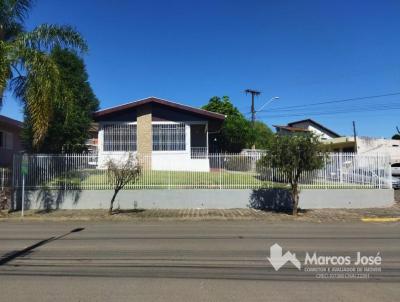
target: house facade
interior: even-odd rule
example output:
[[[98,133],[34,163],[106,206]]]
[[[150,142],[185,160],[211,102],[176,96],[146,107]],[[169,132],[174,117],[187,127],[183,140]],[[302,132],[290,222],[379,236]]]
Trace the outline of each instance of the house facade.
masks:
[[[371,155],[374,154],[389,154],[392,164],[396,163],[400,163],[400,140],[389,139],[381,138],[377,138],[361,136],[353,137],[355,136],[345,136],[329,140],[325,142],[333,152],[355,152],[359,154]]]
[[[19,121],[2,115],[0,115],[0,167],[11,167],[13,160],[13,155],[18,152],[22,150],[21,138],[20,137],[22,129],[23,124]]]
[[[304,119],[306,120],[295,121],[283,126],[274,125],[278,134],[286,134],[306,132],[310,132],[314,134],[322,141],[326,141],[331,139],[340,137],[340,135],[317,122],[311,119]]]
[[[315,121],[311,119],[306,119],[289,123],[284,126],[275,125],[278,134],[285,134],[283,135],[305,132],[311,132],[318,136],[321,141],[328,146],[328,149],[333,152],[348,153],[348,152],[367,155],[380,154],[389,154],[392,164],[396,164],[400,163],[400,140],[387,139],[383,138],[377,138],[362,136],[342,136]]]
[[[97,142],[98,162],[99,168],[104,167],[107,160],[112,159],[122,158],[130,152],[137,154],[146,159],[146,166],[150,166],[154,170],[191,171],[209,171],[209,133],[215,133],[219,131],[224,120],[224,115],[200,109],[155,97],[149,97],[144,99],[98,111],[93,115],[98,128],[98,135],[91,140]]]

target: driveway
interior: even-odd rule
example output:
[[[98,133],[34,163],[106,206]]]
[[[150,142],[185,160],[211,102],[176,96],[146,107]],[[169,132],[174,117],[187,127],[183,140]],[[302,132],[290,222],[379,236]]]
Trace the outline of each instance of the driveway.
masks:
[[[265,301],[269,298],[276,301],[396,301],[400,294],[400,223],[334,223],[318,224],[302,222],[268,223],[257,221],[194,221],[134,222],[81,222],[49,222],[0,222],[0,281],[2,285],[1,301],[214,301]],[[286,251],[294,252],[300,261],[304,262],[305,252],[316,252],[322,255],[354,255],[358,251],[366,255],[376,255],[378,251],[382,257],[382,271],[370,274],[368,279],[339,279],[325,280],[317,278],[316,274],[299,270],[289,263],[276,272],[265,257],[270,256],[270,247],[277,242]]]

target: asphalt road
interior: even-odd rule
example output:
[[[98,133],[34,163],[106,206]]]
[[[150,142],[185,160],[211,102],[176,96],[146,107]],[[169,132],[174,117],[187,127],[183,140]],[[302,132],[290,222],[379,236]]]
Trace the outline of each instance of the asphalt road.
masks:
[[[273,224],[243,221],[239,222],[191,222],[101,223],[79,222],[58,223],[42,222],[0,223],[0,301],[204,301],[398,301],[400,294],[400,223],[378,224],[357,223],[353,224],[319,224],[297,223]],[[340,277],[328,280],[317,278],[316,272],[305,272],[304,259],[306,252],[334,256],[348,255],[355,258],[358,251],[367,256],[376,256],[378,251],[382,259],[381,272],[370,272],[369,279],[362,275],[362,279]],[[300,271],[289,263],[276,272],[266,258],[270,253],[269,247],[275,243],[281,245],[285,251],[294,252],[303,265]]]

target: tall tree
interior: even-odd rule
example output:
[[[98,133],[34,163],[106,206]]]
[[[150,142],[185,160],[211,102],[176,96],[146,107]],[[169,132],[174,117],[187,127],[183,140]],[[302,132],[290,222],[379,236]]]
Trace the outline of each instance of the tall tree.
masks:
[[[223,96],[222,98],[215,96],[210,99],[208,104],[202,107],[203,109],[214,112],[220,113],[226,115],[226,118],[221,129],[220,133],[214,135],[215,137],[210,136],[210,138],[217,141],[218,151],[227,152],[239,152],[248,145],[250,140],[251,142],[252,132],[250,123],[231,102],[228,96]]]
[[[15,96],[25,102],[26,109],[29,113],[32,125],[33,137],[33,145],[40,145],[45,137],[54,112],[54,99],[62,100],[63,96],[58,95],[61,78],[57,65],[48,53],[55,47],[59,46],[84,52],[88,50],[86,43],[79,33],[69,26],[63,26],[43,24],[29,32],[24,29],[24,23],[33,4],[33,0],[0,0],[0,106],[3,100],[4,92],[8,88],[14,92]]]
[[[260,121],[255,121],[253,130],[252,131],[251,141],[248,142],[247,148],[251,148],[254,145],[256,149],[263,149],[263,150],[267,149],[274,135],[272,131],[264,122]]]
[[[256,121],[253,126],[237,108],[233,105],[228,96],[223,96],[222,98],[215,96],[209,100],[208,104],[202,107],[203,109],[214,112],[224,114],[226,117],[220,133],[209,137],[217,141],[218,151],[239,153],[243,148],[251,148],[254,144],[257,149],[266,149],[273,134],[266,124],[261,121]]]
[[[88,77],[83,60],[74,53],[68,50],[55,47],[51,53],[50,58],[55,62],[60,73],[60,81],[61,85],[57,88],[60,90],[57,94],[65,97],[54,100],[54,113],[52,122],[49,127],[43,142],[40,146],[33,145],[33,129],[29,112],[26,109],[25,118],[24,142],[29,150],[42,153],[79,152],[83,151],[85,142],[88,137],[88,131],[91,125],[92,119],[92,113],[99,108],[99,102],[94,94],[88,81]]]

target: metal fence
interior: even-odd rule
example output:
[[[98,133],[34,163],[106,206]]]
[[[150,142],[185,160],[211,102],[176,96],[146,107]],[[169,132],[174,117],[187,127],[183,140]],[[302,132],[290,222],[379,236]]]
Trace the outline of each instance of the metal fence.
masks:
[[[12,178],[12,173],[10,169],[0,167],[0,191],[4,191],[7,188],[11,186]]]
[[[143,168],[141,176],[137,182],[128,184],[125,189],[161,189],[182,188],[227,189],[283,188],[288,186],[288,181],[281,171],[267,164],[261,165],[260,160],[263,154],[199,154],[197,158],[192,154],[186,171],[175,171],[173,156],[169,159],[167,153],[164,160],[169,163],[169,168],[161,171],[152,169],[151,156],[140,156],[136,158]],[[66,155],[28,155],[28,173],[25,178],[26,189],[37,189],[41,188],[71,190],[92,190],[113,189],[109,182],[105,165],[99,165],[99,162],[106,162],[97,155],[70,154]],[[382,189],[391,188],[391,169],[389,156],[383,155],[361,155],[346,153],[338,153],[327,156],[325,160],[325,168],[304,173],[300,180],[301,188],[323,188],[327,189],[344,188],[362,189],[360,188]],[[14,161],[13,187],[18,188],[22,186],[21,163],[22,157],[16,154]],[[191,162],[195,170],[195,160],[207,160],[209,164],[209,172],[191,171]]]

